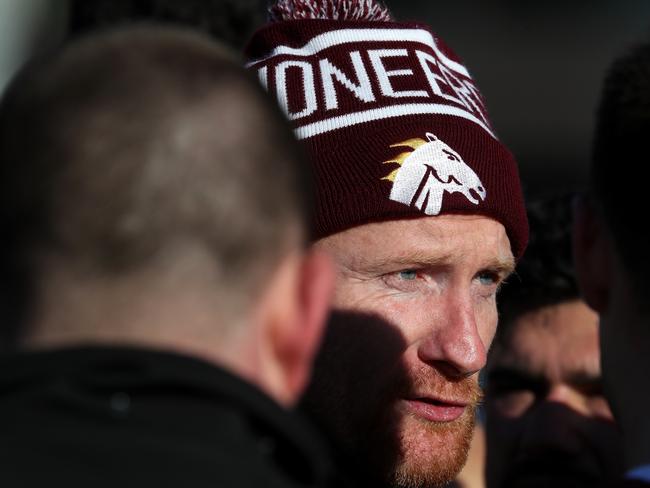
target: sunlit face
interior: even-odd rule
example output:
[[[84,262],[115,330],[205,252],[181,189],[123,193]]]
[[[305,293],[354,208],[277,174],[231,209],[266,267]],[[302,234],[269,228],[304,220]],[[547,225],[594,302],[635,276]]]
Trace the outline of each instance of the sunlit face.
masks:
[[[512,271],[513,258],[503,225],[486,217],[454,215],[368,224],[320,240],[316,245],[333,256],[338,272],[334,303],[335,312],[314,370],[314,378],[304,404],[350,458],[367,467],[368,475],[391,481],[396,486],[436,486],[454,478],[464,463],[473,427],[475,406],[481,395],[477,380],[478,372],[485,364],[486,354],[495,333],[497,318],[495,295],[500,282]]]
[[[487,477],[490,488],[526,486],[593,486],[598,479],[620,476],[621,466],[621,444],[609,407],[603,395],[600,374],[597,315],[582,302],[577,300],[541,308],[523,315],[510,324],[507,333],[494,349],[490,359],[486,400],[488,445]]]

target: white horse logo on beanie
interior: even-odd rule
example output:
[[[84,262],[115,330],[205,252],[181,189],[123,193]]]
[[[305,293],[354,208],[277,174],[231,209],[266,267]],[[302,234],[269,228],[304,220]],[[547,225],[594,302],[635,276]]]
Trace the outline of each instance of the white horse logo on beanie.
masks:
[[[431,133],[426,133],[427,141],[419,138],[412,139],[389,146],[392,147],[409,147],[414,150],[401,153],[384,164],[395,163],[401,166],[382,179],[394,182],[390,195],[391,200],[415,207],[428,215],[436,215],[440,213],[445,192],[452,193],[461,193],[473,204],[477,205],[486,198],[487,192],[478,176],[463,160],[458,153]]]

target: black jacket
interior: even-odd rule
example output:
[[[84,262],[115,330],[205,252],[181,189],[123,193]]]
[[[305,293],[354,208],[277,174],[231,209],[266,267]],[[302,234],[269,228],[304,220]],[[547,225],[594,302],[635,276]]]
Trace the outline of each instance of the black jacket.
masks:
[[[285,411],[262,392],[223,370],[198,360],[166,353],[126,348],[83,348],[0,357],[0,487],[39,487],[48,486],[96,488],[160,487],[240,487],[269,488],[338,486],[329,457],[310,427],[293,414]]]

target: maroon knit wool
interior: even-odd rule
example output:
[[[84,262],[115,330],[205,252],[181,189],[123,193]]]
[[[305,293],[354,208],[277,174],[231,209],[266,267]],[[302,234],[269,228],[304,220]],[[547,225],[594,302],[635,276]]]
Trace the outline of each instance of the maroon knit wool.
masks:
[[[506,229],[515,258],[522,257],[528,238],[528,227],[517,166],[510,152],[498,140],[487,116],[484,101],[471,77],[454,53],[424,25],[394,22],[308,19],[282,21],[269,24],[257,32],[246,49],[248,64],[289,116],[298,137],[306,143],[313,162],[316,180],[314,240],[370,222],[448,214],[467,214],[488,216],[502,223]]]

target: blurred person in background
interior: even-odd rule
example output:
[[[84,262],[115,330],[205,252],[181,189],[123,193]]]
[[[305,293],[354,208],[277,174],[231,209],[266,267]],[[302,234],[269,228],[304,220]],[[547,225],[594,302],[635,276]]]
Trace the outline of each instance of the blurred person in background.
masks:
[[[309,187],[304,162],[281,113],[225,49],[198,34],[151,27],[110,32],[69,45],[52,57],[30,65],[10,85],[0,105],[0,270],[3,328],[9,315],[17,323],[0,359],[0,485],[5,486],[91,486],[286,487],[325,486],[333,475],[324,449],[307,424],[288,412],[303,390],[322,331],[333,279],[329,260],[304,247]]]
[[[487,452],[486,475],[488,488],[525,487],[592,487],[600,481],[616,479],[622,474],[621,438],[602,388],[598,334],[598,317],[579,297],[571,252],[571,196],[534,201],[529,205],[530,241],[524,258],[519,262],[515,273],[502,288],[498,297],[500,315],[499,330],[488,362],[485,406],[487,418]]]
[[[605,79],[596,120],[591,170],[591,185],[589,195],[577,203],[574,242],[577,276],[585,300],[600,315],[600,343],[604,390],[622,432],[625,476],[618,486],[650,486],[650,318],[648,277],[650,273],[650,242],[645,224],[650,205],[647,199],[643,173],[648,162],[648,139],[650,135],[650,43],[646,41],[633,48],[613,62]]]
[[[486,112],[485,103],[473,79],[454,52],[424,24],[395,22],[386,8],[374,1],[322,0],[280,0],[271,9],[271,21],[253,36],[246,51],[248,65],[292,120],[295,132],[307,147],[316,176],[313,247],[331,254],[336,264],[335,311],[302,406],[328,434],[343,461],[353,468],[366,486],[421,487],[443,486],[455,478],[466,460],[481,392],[477,381],[497,325],[496,292],[527,244],[527,223],[516,163],[507,149],[497,139]]]

